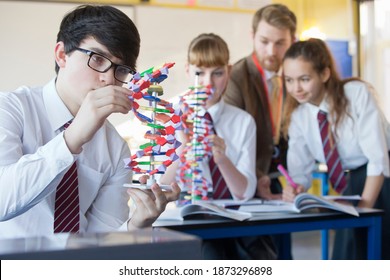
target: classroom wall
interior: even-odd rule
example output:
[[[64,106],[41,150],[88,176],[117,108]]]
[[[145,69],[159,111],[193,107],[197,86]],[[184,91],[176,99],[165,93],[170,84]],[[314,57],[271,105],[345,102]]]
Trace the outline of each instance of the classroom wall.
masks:
[[[373,84],[382,102],[380,103],[385,113],[388,120],[390,120],[390,79],[389,81],[390,72],[390,1],[386,0],[377,0],[375,1],[362,3],[360,7],[360,17],[361,30],[360,34],[361,50],[360,54],[362,63],[361,72],[361,77],[372,84]]]
[[[181,9],[171,9],[153,6],[117,6],[133,19],[139,30],[141,37],[141,51],[138,61],[138,70],[142,71],[151,67],[160,65],[166,62],[175,62],[168,79],[161,83],[165,91],[164,98],[168,99],[187,89],[193,83],[187,79],[184,71],[187,48],[190,40],[202,32],[214,32],[225,38],[230,47],[232,62],[250,53],[252,46],[250,36],[250,28],[251,14],[243,13]],[[79,3],[52,3],[16,1],[0,1],[0,59],[1,63],[0,72],[0,90],[5,91],[12,90],[23,84],[32,86],[44,84],[55,75],[53,54],[56,37],[61,19],[66,12],[74,8]],[[131,118],[131,113],[127,116],[116,114],[110,117],[110,121],[117,125]]]
[[[0,72],[0,91],[11,90],[22,84],[31,85],[39,85],[49,80],[54,74],[54,62],[53,58],[55,41],[60,21],[64,13],[74,7],[74,4],[60,4],[62,3],[51,4],[36,2],[0,1],[0,59],[1,63]]]
[[[351,7],[358,1],[350,0],[256,0],[199,0],[195,1],[187,0],[93,0],[89,1],[81,0],[71,0],[67,2],[76,2],[80,3],[91,2],[102,4],[127,5],[142,5],[152,7],[164,7],[170,10],[176,8],[185,8],[193,10],[210,10],[228,12],[240,12],[254,14],[252,13],[260,7],[272,3],[281,3],[286,5],[297,14],[299,23],[298,34],[316,24],[323,32],[330,35],[332,40],[339,39],[344,40],[352,35],[353,30],[357,25],[357,21],[351,20],[353,17]],[[66,0],[50,0],[58,2],[66,2]]]
[[[162,7],[155,5],[137,5],[133,6],[119,5],[118,7],[131,17],[137,26],[141,35],[141,51],[137,66],[140,71],[165,62],[175,62],[168,79],[162,83],[165,91],[165,98],[170,98],[185,90],[193,82],[188,80],[184,72],[184,64],[186,60],[187,47],[191,39],[203,32],[213,32],[218,34],[226,40],[230,48],[232,63],[249,54],[252,50],[251,29],[252,12]],[[23,84],[34,86],[44,84],[55,75],[53,55],[56,36],[61,19],[66,12],[72,9],[81,3],[61,3],[49,1],[42,2],[36,1],[0,1],[0,59],[1,63],[0,72],[0,91],[12,90]],[[351,36],[349,12],[345,12],[348,0],[330,0],[326,1],[314,0],[282,0],[277,2],[287,4],[298,16],[298,35],[306,28],[316,25],[332,39],[340,39],[349,40]],[[110,117],[114,125],[118,125],[133,117],[130,113],[128,116],[117,114]],[[275,1],[259,1],[260,5]]]
[[[314,26],[317,26],[322,32],[326,34],[328,39],[337,40],[350,40],[355,38],[354,27],[355,23],[353,18],[352,5],[352,0],[281,0],[272,2],[277,3],[282,3],[286,5],[297,15],[298,21],[298,34],[302,34],[302,31]]]

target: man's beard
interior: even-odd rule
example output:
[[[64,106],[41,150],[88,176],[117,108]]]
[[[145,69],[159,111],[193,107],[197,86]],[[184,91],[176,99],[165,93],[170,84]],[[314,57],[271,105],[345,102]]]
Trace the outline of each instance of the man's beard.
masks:
[[[263,68],[264,69],[271,72],[278,72],[279,68],[280,68],[280,64],[276,57],[268,57],[262,61],[261,60],[261,64]]]

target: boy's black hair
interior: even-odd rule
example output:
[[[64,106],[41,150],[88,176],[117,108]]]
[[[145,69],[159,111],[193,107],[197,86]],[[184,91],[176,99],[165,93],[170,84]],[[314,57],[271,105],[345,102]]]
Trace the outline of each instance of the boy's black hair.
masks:
[[[57,38],[57,42],[62,41],[65,47],[65,52],[69,53],[75,50],[85,38],[91,37],[107,48],[112,55],[122,60],[124,64],[134,69],[136,68],[136,62],[140,49],[140,38],[139,33],[135,25],[129,17],[121,11],[111,6],[87,5],[82,5],[65,15],[61,23]],[[59,67],[56,63],[55,69],[58,74]]]

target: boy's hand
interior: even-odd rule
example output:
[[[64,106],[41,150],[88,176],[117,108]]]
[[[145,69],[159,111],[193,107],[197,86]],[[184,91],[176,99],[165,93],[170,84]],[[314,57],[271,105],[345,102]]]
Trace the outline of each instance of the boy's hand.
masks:
[[[107,117],[113,113],[120,113],[127,114],[132,108],[132,102],[128,97],[132,95],[132,91],[120,86],[109,85],[89,92],[83,101],[71,125],[67,129],[64,134],[64,137],[70,151],[75,154],[80,153],[82,149],[82,145],[90,141],[96,132],[103,124]]]
[[[181,190],[177,183],[171,184],[172,190],[168,191],[164,191],[157,185],[159,184],[154,184],[151,186],[151,190],[143,190],[135,188],[129,188],[127,191],[130,196],[136,204],[136,208],[133,214],[131,219],[128,224],[128,230],[131,230],[135,228],[141,228],[151,226],[154,221],[159,217],[161,213],[165,210],[166,206],[169,202],[177,200],[179,198]]]

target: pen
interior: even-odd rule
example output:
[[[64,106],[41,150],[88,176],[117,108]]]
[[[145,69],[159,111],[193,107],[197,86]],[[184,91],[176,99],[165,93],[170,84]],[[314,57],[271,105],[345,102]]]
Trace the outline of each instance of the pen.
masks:
[[[298,186],[292,179],[289,175],[286,169],[280,164],[277,167],[278,169],[286,179],[291,186],[296,189]]]

